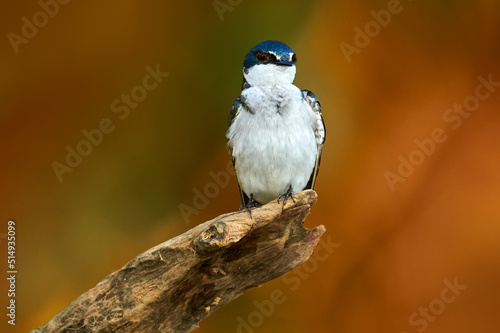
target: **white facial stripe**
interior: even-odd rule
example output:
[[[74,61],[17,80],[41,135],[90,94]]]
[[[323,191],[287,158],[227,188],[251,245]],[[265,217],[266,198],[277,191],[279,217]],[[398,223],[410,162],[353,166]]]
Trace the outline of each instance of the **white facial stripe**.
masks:
[[[266,51],[270,54],[274,55],[278,61],[280,61],[282,57],[282,56],[279,55],[274,52],[270,51]],[[293,52],[290,52],[288,56],[288,59],[285,59],[291,61],[293,56]]]
[[[267,52],[271,54],[273,54],[278,60],[279,58],[279,57],[275,52],[269,51]]]

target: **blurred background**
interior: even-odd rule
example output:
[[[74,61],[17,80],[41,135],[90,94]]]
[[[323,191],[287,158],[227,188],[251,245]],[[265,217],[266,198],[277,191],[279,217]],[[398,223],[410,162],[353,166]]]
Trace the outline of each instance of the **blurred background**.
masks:
[[[327,135],[317,187],[319,198],[305,224],[309,229],[323,223],[327,229],[324,240],[308,262],[285,277],[250,291],[204,320],[198,332],[499,332],[500,274],[500,114],[500,2],[490,1],[409,0],[395,1],[229,1],[71,1],[64,5],[51,0],[0,3],[0,31],[4,35],[0,51],[0,236],[2,332],[24,332],[43,325],[70,302],[138,254],[209,219],[237,209],[240,205],[235,176],[207,200],[197,198],[213,180],[212,174],[224,173],[230,160],[225,147],[228,112],[240,93],[242,61],[249,48],[266,39],[276,39],[288,43],[298,55],[296,86],[313,91],[322,103]],[[15,220],[17,241],[16,327],[7,324],[6,237],[8,220]],[[274,289],[282,290],[285,300],[264,315],[255,304],[267,301]]]

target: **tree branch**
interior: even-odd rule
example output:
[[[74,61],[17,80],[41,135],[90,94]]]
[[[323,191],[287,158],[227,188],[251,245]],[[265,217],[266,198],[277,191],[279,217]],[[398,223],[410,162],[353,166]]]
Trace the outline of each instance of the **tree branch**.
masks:
[[[252,220],[246,210],[222,215],[195,227],[188,231],[141,254],[82,295],[43,326],[32,332],[190,332],[198,327],[198,323],[219,307],[232,301],[249,289],[263,284],[288,272],[309,258],[325,229],[322,225],[312,229],[306,229],[301,225],[318,197],[314,191],[308,190],[295,194],[296,203],[288,202],[283,213],[281,204],[273,202],[252,211]]]

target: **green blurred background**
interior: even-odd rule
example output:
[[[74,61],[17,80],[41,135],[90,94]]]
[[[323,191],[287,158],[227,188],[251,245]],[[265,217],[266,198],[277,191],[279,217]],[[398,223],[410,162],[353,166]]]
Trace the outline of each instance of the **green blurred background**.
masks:
[[[42,325],[69,303],[139,253],[220,214],[236,210],[240,203],[234,176],[203,208],[186,217],[178,207],[194,207],[195,192],[213,181],[210,174],[224,172],[229,161],[224,140],[229,109],[240,92],[242,59],[253,45],[271,38],[289,43],[299,57],[295,85],[313,91],[321,101],[328,134],[317,186],[319,200],[305,224],[310,228],[323,223],[327,229],[324,239],[336,244],[325,258],[325,249],[318,249],[307,267],[246,293],[202,322],[200,332],[499,332],[500,280],[500,136],[499,125],[500,87],[491,87],[491,91],[455,130],[443,118],[450,108],[475,94],[481,76],[500,83],[500,3],[495,1],[403,0],[399,5],[394,1],[219,1],[219,14],[212,1],[73,1],[59,5],[58,11],[44,23],[38,1],[1,2],[0,89],[0,244],[2,309],[6,309],[6,223],[13,218],[17,227],[17,326],[7,325],[6,310],[1,310],[1,332],[24,332]],[[80,163],[58,179],[52,165],[54,161],[65,164],[67,145],[74,149],[85,137],[81,131],[96,129],[105,117],[115,125]],[[386,179],[386,171],[396,174],[402,157],[407,160],[418,147],[414,141],[428,139],[435,128],[441,128],[447,139],[391,188]],[[110,105],[124,94],[139,93],[148,67],[170,73],[121,120]],[[42,22],[36,34],[14,47],[8,33],[22,36],[23,16],[33,23],[33,15]],[[255,302],[264,302],[276,288],[287,298],[267,316],[259,315]],[[363,31],[367,23],[372,37],[347,58],[340,45],[355,45],[356,26]],[[372,12],[389,8],[399,12],[377,31]],[[442,292],[455,280],[468,288],[457,292],[454,301],[442,302]],[[431,306],[428,318],[419,311]]]

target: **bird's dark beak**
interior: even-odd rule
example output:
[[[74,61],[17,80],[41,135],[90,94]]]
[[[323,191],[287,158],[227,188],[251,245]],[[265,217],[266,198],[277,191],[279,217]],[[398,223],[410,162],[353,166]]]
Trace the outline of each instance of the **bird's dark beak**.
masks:
[[[293,64],[293,63],[285,59],[283,60],[272,62],[277,65],[288,66],[292,66]]]

